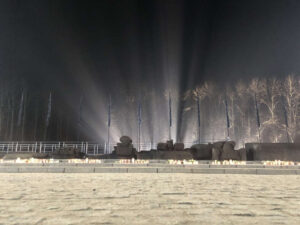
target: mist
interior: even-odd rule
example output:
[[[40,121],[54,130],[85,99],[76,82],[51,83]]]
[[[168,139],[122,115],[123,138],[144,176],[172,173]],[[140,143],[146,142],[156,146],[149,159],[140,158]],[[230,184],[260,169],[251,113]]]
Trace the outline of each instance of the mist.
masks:
[[[142,109],[141,138],[143,142],[154,143],[168,139],[169,119],[168,96],[172,97],[172,123],[171,135],[174,140],[190,143],[197,141],[199,131],[201,142],[217,141],[227,138],[226,115],[223,99],[227,98],[230,124],[229,130],[230,138],[241,144],[251,141],[258,141],[257,118],[254,99],[256,94],[261,123],[261,142],[294,142],[299,140],[299,85],[300,31],[297,26],[300,15],[300,2],[293,0],[277,1],[116,1],[104,1],[5,1],[0,2],[0,19],[0,141],[51,140],[80,141],[90,140],[104,142],[107,137],[108,103],[110,95],[112,101],[110,134],[113,142],[117,141],[121,135],[130,135],[136,143],[138,124],[138,105],[140,101]],[[197,125],[196,96],[200,96],[200,131]],[[51,92],[51,112],[49,117],[49,96]]]

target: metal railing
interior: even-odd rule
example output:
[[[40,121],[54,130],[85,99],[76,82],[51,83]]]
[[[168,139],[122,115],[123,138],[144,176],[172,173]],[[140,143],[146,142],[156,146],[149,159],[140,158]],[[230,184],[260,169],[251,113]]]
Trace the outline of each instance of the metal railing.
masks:
[[[4,153],[15,152],[25,152],[46,153],[50,153],[61,148],[75,148],[89,155],[94,155],[103,154],[104,152],[105,145],[97,143],[83,142],[0,142],[0,152],[6,152]]]

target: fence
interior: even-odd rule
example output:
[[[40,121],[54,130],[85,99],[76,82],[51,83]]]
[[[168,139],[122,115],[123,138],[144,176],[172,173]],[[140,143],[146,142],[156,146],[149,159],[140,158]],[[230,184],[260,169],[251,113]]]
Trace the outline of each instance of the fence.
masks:
[[[31,152],[50,153],[61,148],[75,148],[80,150],[80,151],[90,155],[94,155],[103,154],[104,152],[105,145],[97,143],[81,142],[0,142],[0,152],[6,152],[4,153],[15,152]]]

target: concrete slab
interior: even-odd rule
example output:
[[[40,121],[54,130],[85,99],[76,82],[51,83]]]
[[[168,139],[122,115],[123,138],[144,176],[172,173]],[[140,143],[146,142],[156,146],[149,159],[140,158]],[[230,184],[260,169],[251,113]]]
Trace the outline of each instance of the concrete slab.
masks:
[[[6,166],[0,165],[0,173],[49,173],[95,173],[93,172],[101,173],[186,173],[219,174],[255,174],[278,175],[300,174],[300,169],[298,169],[298,166],[285,166],[281,167],[279,166],[259,167],[263,165],[244,165],[237,168],[229,168],[225,165],[215,166],[215,168],[208,168],[209,164],[193,165],[180,165],[160,164],[156,164],[157,166],[137,164],[122,164],[122,166],[117,167],[117,165],[113,166],[104,167],[104,165],[100,164],[96,166],[96,164],[85,164],[84,166],[73,164],[64,164],[65,168],[61,165],[57,164],[31,165],[28,164],[20,166],[19,164],[11,164]]]
[[[224,170],[225,172],[225,174],[257,174],[257,170],[253,168],[242,168],[244,169],[240,168],[228,168]]]
[[[18,172],[18,167],[0,167],[0,173],[18,173],[19,171]]]
[[[46,170],[49,170],[45,167],[40,166],[38,167],[25,166],[21,167],[17,167],[19,168],[19,172],[22,173],[47,173],[48,171]]]
[[[148,164],[113,164],[114,167],[129,167],[127,168],[134,167],[132,168],[141,167],[148,167]]]
[[[209,174],[222,174],[226,173],[224,171],[224,169],[216,168],[195,168],[191,169],[192,171],[192,173]]]
[[[124,168],[112,167],[96,167],[95,169],[95,173],[126,173],[128,172],[128,168]]]
[[[157,172],[160,173],[192,173],[192,169],[184,168],[178,168],[162,167],[158,167],[157,170],[158,168]]]
[[[297,174],[297,170],[283,169],[257,169],[257,174],[268,175],[295,175]]]
[[[178,165],[174,165],[166,163],[149,163],[149,167],[182,167],[184,166],[180,164]]]
[[[94,173],[95,169],[94,167],[65,167],[65,173]]]
[[[112,163],[101,163],[97,164],[94,164],[94,167],[112,167],[115,165]]]
[[[236,168],[264,168],[264,165],[260,164],[248,164],[244,165],[236,165]]]
[[[64,173],[65,172],[65,168],[61,167],[48,167],[47,170],[48,173]]]
[[[271,166],[265,165],[264,168],[271,169],[298,169],[298,166]]]
[[[184,168],[209,168],[209,164],[199,164],[201,165],[197,164],[199,165],[184,165]]]
[[[4,166],[20,166],[18,167],[27,166],[32,166],[34,167],[39,166],[43,166],[43,164],[41,163],[1,163],[1,167]]]
[[[138,167],[136,168],[128,168],[128,173],[156,173],[158,172],[158,168],[152,167]]]
[[[238,166],[236,165],[209,165],[209,168],[235,168]]]

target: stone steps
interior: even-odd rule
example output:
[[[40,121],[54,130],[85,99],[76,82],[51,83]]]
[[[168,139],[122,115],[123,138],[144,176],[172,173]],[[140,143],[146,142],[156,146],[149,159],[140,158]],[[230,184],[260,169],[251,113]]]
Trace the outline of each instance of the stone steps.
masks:
[[[95,164],[91,163],[67,163],[61,162],[63,163],[44,163],[46,164],[38,163],[2,163],[0,164],[0,168],[3,167],[55,167],[59,168],[64,167],[96,167],[94,168],[103,167],[126,167],[130,168],[149,167],[162,168],[160,167],[169,168],[225,168],[223,169],[230,168],[249,168],[258,169],[262,168],[277,169],[300,169],[300,165],[280,166],[274,166],[259,164],[248,164],[248,163],[244,165],[226,165],[204,164],[196,164],[192,165],[188,164],[182,165],[184,164],[171,164],[159,163],[137,164],[131,164],[109,163],[99,163]]]
[[[261,164],[232,165],[215,165],[209,164],[187,165],[173,165],[162,163],[136,164],[100,163],[102,164],[69,164],[65,163],[49,164],[20,164],[2,163],[0,166],[0,173],[184,173],[207,174],[254,174],[277,175],[300,175],[300,166],[269,166]]]

